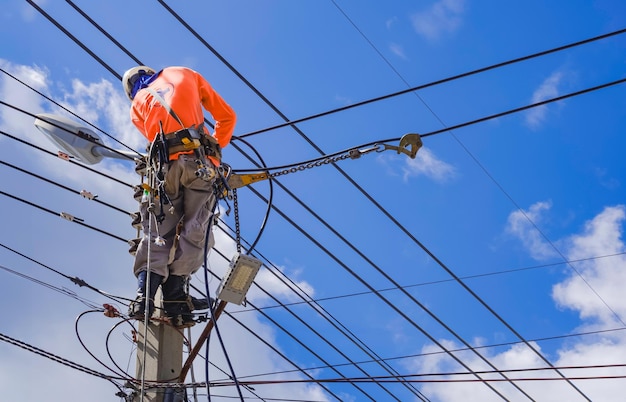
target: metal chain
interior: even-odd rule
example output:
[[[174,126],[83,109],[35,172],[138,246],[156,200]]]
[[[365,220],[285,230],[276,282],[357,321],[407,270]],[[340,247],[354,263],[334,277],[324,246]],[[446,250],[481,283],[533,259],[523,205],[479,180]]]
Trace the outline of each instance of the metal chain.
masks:
[[[269,178],[272,178],[313,168],[341,161],[349,158],[353,159],[357,159],[361,156],[365,154],[370,152],[379,150],[380,147],[377,144],[376,146],[363,150],[354,149],[350,150],[343,154],[316,160],[287,169],[268,174]]]
[[[232,189],[233,199],[234,216],[235,222],[236,242],[237,252],[241,254],[241,239],[240,228],[239,211],[238,204],[237,189],[235,188],[236,189]]]
[[[363,150],[355,149],[350,150],[340,155],[327,157],[301,164],[301,165],[279,171],[272,173],[268,173],[267,178],[271,179],[272,178],[313,168],[341,161],[349,158],[356,159],[365,154],[375,151],[379,151],[380,147],[378,144],[374,146]],[[232,188],[232,192],[235,224],[235,229],[237,252],[241,254],[241,239],[239,213],[237,192],[237,188]]]

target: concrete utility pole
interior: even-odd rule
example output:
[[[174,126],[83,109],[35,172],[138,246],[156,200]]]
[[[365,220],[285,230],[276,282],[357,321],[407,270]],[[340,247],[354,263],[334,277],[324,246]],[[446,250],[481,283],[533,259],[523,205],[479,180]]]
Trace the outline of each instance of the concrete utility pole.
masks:
[[[138,322],[137,348],[136,359],[136,380],[150,382],[178,382],[182,365],[183,337],[181,333],[172,326],[162,322],[151,320],[146,328],[143,321]],[[183,399],[176,399],[172,389],[167,389],[168,396],[165,400],[166,388],[157,388],[141,387],[133,398],[133,402],[174,402],[183,401]],[[161,304],[161,293],[160,288],[155,297],[157,308]],[[163,309],[155,309],[162,314]],[[147,389],[142,397],[142,389]],[[144,369],[144,359],[145,361],[145,372]]]

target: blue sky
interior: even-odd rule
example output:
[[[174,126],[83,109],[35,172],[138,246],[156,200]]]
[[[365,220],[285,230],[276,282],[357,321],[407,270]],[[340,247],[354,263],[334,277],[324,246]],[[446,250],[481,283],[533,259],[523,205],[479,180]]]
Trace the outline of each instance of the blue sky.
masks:
[[[623,84],[449,131],[443,129],[624,78],[624,34],[302,122],[245,137],[270,167],[290,164],[410,133],[429,134],[415,159],[387,151],[279,177],[266,227],[256,248],[266,262],[250,292],[248,307],[229,305],[219,324],[238,378],[277,381],[307,378],[294,364],[320,379],[478,371],[559,368],[563,376],[588,378],[566,382],[553,370],[506,373],[509,378],[528,377],[534,381],[502,382],[426,382],[412,385],[361,383],[255,385],[256,398],[294,400],[563,401],[619,401],[625,379],[597,379],[593,377],[626,375],[625,368],[604,366],[626,364],[625,248],[623,234],[626,215],[623,153],[626,118]],[[81,345],[111,367],[107,346],[116,364],[134,373],[134,350],[127,325],[111,329],[117,322],[98,313],[80,314],[111,300],[75,285],[46,266],[112,294],[131,298],[136,288],[126,243],[54,215],[64,211],[103,231],[125,239],[137,236],[127,215],[77,195],[82,188],[126,212],[137,208],[129,187],[14,140],[10,135],[54,153],[59,149],[35,128],[31,113],[65,113],[30,86],[137,151],[146,146],[128,119],[128,102],[116,77],[136,63],[80,14],[78,8],[143,63],[156,69],[179,64],[199,70],[238,112],[236,137],[403,90],[626,28],[626,7],[621,1],[528,1],[521,3],[464,0],[410,1],[245,1],[168,4],[221,56],[222,60],[179,23],[159,1],[36,1],[37,5],[109,67],[105,67],[27,2],[8,0],[0,12],[0,158],[3,181],[0,202],[4,229],[0,235],[0,298],[6,310],[0,333],[110,375]],[[98,402],[116,400],[117,389],[106,381],[56,363],[6,342],[0,342],[0,386],[4,399],[64,401],[69,395]],[[248,188],[239,190],[242,236],[252,242],[264,219],[266,203]],[[209,257],[211,271],[222,276],[236,248],[219,225],[216,248]],[[131,162],[108,159],[93,167],[130,185],[140,182]],[[238,149],[254,156],[242,141],[224,150],[225,161],[238,171],[255,167]],[[211,339],[210,361],[227,372],[228,368],[216,338]],[[217,388],[212,400],[228,400],[237,393],[233,387]],[[68,191],[10,166],[21,168],[77,191]],[[270,191],[266,181],[253,186],[266,200]],[[194,378],[205,381],[203,363],[197,362]],[[226,374],[212,367],[210,380],[223,380]],[[231,227],[235,224],[222,204],[221,217]],[[197,274],[192,283],[204,289],[203,275]],[[459,376],[445,375],[437,379],[458,380]],[[121,147],[103,134],[106,144]],[[482,378],[503,379],[492,372]],[[218,279],[207,284],[214,293]],[[242,321],[258,338],[233,319]]]

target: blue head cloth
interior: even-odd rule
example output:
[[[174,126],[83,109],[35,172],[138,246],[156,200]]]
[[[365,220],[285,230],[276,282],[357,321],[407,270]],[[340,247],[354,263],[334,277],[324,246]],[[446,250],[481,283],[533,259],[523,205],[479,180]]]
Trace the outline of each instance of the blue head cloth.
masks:
[[[163,70],[160,70],[160,71],[152,75],[146,75],[148,74],[140,75],[139,77],[134,83],[131,92],[131,98],[134,98],[137,92],[141,89],[148,87],[150,83],[154,81],[161,72]]]

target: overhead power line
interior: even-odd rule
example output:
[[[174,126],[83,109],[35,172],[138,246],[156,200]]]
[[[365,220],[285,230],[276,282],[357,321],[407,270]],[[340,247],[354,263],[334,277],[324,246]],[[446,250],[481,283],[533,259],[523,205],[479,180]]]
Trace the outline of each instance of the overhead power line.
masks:
[[[290,123],[285,123],[288,124]],[[448,127],[448,129],[449,129],[449,128]],[[320,152],[321,152],[321,151],[320,150]]]
[[[9,343],[36,354],[49,359],[66,366],[93,376],[108,380],[114,384],[120,391],[122,387],[114,382],[115,378],[96,371],[72,361],[59,356],[47,351],[6,335],[0,333],[0,340]]]
[[[74,165],[79,166],[84,169],[88,170],[93,173],[100,175],[106,178],[130,188],[133,188],[133,185],[125,182],[113,176],[105,174],[98,170],[85,165],[76,161],[70,158],[67,162]],[[0,129],[0,134],[4,135],[27,146],[31,147],[55,157],[59,155],[55,153],[33,144],[23,139],[19,138],[4,131]],[[5,102],[0,101],[0,105]]]
[[[500,315],[471,289],[464,283],[438,258],[421,242],[411,234],[369,194],[339,167],[334,164],[332,165],[369,200],[382,212],[400,228],[421,248],[442,268],[449,274],[474,298],[482,305],[499,321],[510,331],[520,339],[524,341],[525,345],[549,366],[553,365],[543,354],[532,345],[524,340],[524,337],[517,331]],[[268,106],[275,110],[277,114],[287,121],[286,124],[290,126],[315,149],[321,154],[325,153],[316,145],[298,128],[294,124],[289,122],[285,115],[280,112],[270,101],[261,94],[260,96]],[[187,28],[194,36],[199,37],[196,31],[192,28],[177,14],[161,0],[158,1]],[[566,380],[571,387],[587,400],[589,399],[576,385]],[[199,38],[206,47],[219,58],[223,59],[204,39]],[[387,303],[406,319],[409,319],[391,303]],[[383,271],[379,271],[389,280],[396,285],[395,281],[387,274]],[[233,66],[228,63],[225,63],[234,73],[239,74]],[[342,266],[346,269],[356,278],[359,278],[355,273],[346,266]],[[246,80],[244,80],[252,90],[256,92],[256,89]],[[429,334],[425,333],[433,342],[438,343]],[[485,384],[498,394],[500,393],[489,385],[489,384]],[[372,290],[374,290],[369,284],[361,282]],[[554,371],[560,375],[564,376],[557,370]],[[457,360],[454,356],[450,356]]]
[[[554,53],[573,48],[626,33],[626,28],[568,44],[510,60],[456,75],[430,82],[392,93],[373,98],[345,106],[320,113],[297,119],[288,121],[277,125],[261,129],[240,135],[239,137],[243,138],[270,131],[336,113],[395,97],[401,95],[439,85],[445,83],[474,75],[543,56]],[[448,127],[447,131],[454,128]]]
[[[64,218],[69,221],[80,225],[101,233],[111,237],[115,239],[127,242],[127,240],[121,237],[85,223],[81,219],[64,212],[56,212],[52,210],[37,204],[33,202],[28,201],[24,199],[0,190],[0,194],[31,206],[54,215]]]
[[[0,67],[0,72],[1,72],[10,77],[19,83],[28,88],[32,91],[36,93],[55,105],[65,111],[89,125],[93,128],[100,132],[119,144],[132,151],[140,155],[141,154],[129,146],[93,124],[82,118],[77,114],[67,108],[61,104],[33,87]],[[116,151],[115,149],[109,148],[103,144],[99,144],[112,151]]]
[[[85,194],[82,191],[73,189],[69,187],[59,183],[53,180],[49,179],[25,169],[19,167],[10,163],[0,160],[0,164],[7,166],[20,172],[26,174],[53,185],[61,188],[75,194],[81,195]],[[130,216],[131,213],[120,208],[116,206],[103,201],[97,198],[92,198],[92,201],[108,207],[117,211],[125,214]]]

